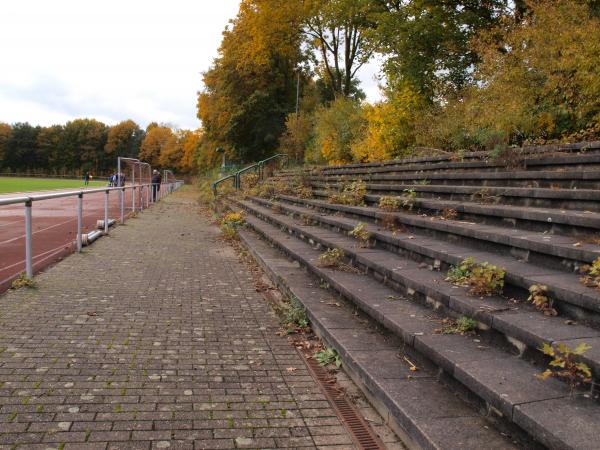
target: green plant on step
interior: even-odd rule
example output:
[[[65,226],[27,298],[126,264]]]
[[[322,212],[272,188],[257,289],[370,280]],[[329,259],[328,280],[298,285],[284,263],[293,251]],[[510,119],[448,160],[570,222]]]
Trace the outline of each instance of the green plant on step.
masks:
[[[299,198],[306,199],[314,198],[313,197],[313,192],[311,187],[309,186],[302,186],[297,190],[296,194]]]
[[[320,255],[318,259],[318,265],[322,267],[331,268],[336,268],[340,267],[343,263],[344,253],[342,249],[336,248],[332,248],[327,250]]]
[[[326,366],[334,363],[337,368],[341,367],[342,363],[341,357],[335,349],[331,348],[325,348],[325,349],[316,353],[315,356],[316,361],[322,366]]]
[[[380,197],[379,208],[389,212],[398,211],[404,209],[412,210],[414,206],[417,195],[415,189],[404,189],[402,196],[384,196]]]
[[[582,283],[589,287],[594,287],[600,289],[600,257],[593,261],[591,265],[582,266],[581,271],[584,275],[581,279]]]
[[[405,188],[404,193],[401,197],[402,201],[402,207],[404,208],[412,211],[414,207],[415,202],[417,195],[415,190],[413,189],[406,189]]]
[[[359,241],[360,247],[369,247],[370,234],[365,228],[365,224],[359,222],[354,228],[354,229],[349,232],[349,235],[353,237]]]
[[[472,269],[476,263],[473,257],[469,257],[464,260],[457,266],[454,266],[449,269],[446,280],[452,282],[456,284],[461,284],[466,283],[471,273]]]
[[[550,316],[555,316],[559,313],[553,307],[553,300],[547,296],[548,287],[544,285],[535,284],[529,287],[529,294],[528,301],[532,302],[535,307],[545,315]]]
[[[463,316],[456,320],[445,320],[445,324],[441,331],[444,334],[460,334],[462,335],[472,333],[476,330],[477,326],[477,322],[473,319],[465,316]]]
[[[360,180],[344,184],[342,184],[340,191],[331,193],[329,195],[329,201],[332,203],[354,206],[359,206],[364,205],[364,199],[367,193],[366,183]]]
[[[304,328],[308,327],[308,320],[305,309],[298,299],[294,297],[291,297],[284,314],[283,324],[289,329]]]
[[[552,358],[548,365],[548,368],[538,377],[544,380],[553,377],[562,379],[568,383],[572,391],[576,388],[582,385],[592,382],[592,375],[591,368],[586,364],[577,360],[589,350],[591,346],[585,343],[581,343],[573,350],[566,345],[561,343],[554,347],[546,343],[540,350],[546,355]]]
[[[396,211],[400,210],[401,206],[401,202],[399,197],[391,196],[381,196],[379,202],[379,208],[388,211]]]
[[[448,271],[446,280],[462,286],[470,286],[470,294],[481,296],[501,295],[504,285],[505,270],[485,262],[481,263],[477,262],[471,257],[464,259],[458,266],[453,267]]]
[[[33,289],[37,289],[37,283],[33,279],[28,277],[25,273],[21,273],[12,283],[12,289],[28,288]]]

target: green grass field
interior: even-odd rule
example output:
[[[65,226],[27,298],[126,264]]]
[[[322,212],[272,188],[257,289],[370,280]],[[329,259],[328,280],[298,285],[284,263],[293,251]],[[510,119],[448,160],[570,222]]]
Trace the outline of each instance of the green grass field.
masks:
[[[0,194],[22,192],[45,191],[59,189],[75,189],[84,187],[84,183],[83,180],[65,179],[52,179],[36,178],[14,177],[0,177]],[[101,181],[91,181],[89,187],[101,187],[106,186],[107,182],[103,180]]]

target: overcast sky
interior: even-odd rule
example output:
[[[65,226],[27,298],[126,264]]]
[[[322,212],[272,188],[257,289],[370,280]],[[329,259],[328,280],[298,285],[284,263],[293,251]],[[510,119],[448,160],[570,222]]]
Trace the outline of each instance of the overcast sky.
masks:
[[[196,92],[202,88],[201,72],[207,70],[216,56],[222,32],[229,19],[236,16],[239,0],[219,0],[210,2],[195,0],[95,0],[17,0],[2,2],[0,21],[0,122],[26,122],[45,126],[85,117],[98,119],[110,125],[131,118],[144,127],[151,121],[166,122],[181,128],[197,128],[201,125],[196,117]],[[370,101],[379,97],[375,76],[376,67],[373,63],[359,74]]]

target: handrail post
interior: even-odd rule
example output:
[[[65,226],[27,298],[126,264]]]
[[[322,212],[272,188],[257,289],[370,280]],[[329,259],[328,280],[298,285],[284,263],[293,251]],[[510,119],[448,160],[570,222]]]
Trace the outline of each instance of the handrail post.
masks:
[[[81,191],[78,195],[77,219],[77,251],[80,252],[82,251],[82,238],[83,216],[83,194]]]
[[[132,185],[132,214],[135,214],[136,208],[136,200],[135,202],[136,189],[135,185]]]
[[[25,204],[25,226],[26,242],[25,249],[26,269],[26,273],[27,277],[31,279],[33,276],[32,249],[32,202],[30,198]]]
[[[109,230],[108,220],[109,210],[109,195],[110,191],[106,190],[105,194],[104,215],[104,234],[107,235]]]

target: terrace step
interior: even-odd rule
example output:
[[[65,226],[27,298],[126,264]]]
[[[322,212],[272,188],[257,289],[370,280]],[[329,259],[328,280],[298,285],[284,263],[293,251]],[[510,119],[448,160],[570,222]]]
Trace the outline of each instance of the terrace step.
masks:
[[[330,307],[332,292],[319,288],[319,280],[300,270],[296,265],[251,232],[239,231],[241,240],[265,270],[274,283],[291,297],[297,298],[304,306],[314,331],[331,347],[335,348],[342,357],[344,368],[362,389],[383,417],[402,435],[409,438],[414,448],[438,449],[476,449],[483,448],[500,449],[519,448],[507,436],[494,428],[493,422],[479,414],[474,407],[459,398],[450,390],[437,381],[437,374],[432,366],[421,362],[409,352],[404,351],[399,344],[374,330],[353,314],[352,310],[345,305]],[[410,372],[408,364],[397,355],[408,355],[419,363],[419,371]],[[284,240],[286,236],[278,236]]]
[[[321,169],[322,173],[328,175],[350,175],[363,174],[419,172],[423,174],[436,173],[450,171],[455,172],[479,170],[480,171],[498,172],[513,170],[507,168],[505,163],[482,159],[475,159],[464,161],[453,161],[449,158],[436,162],[411,162],[407,160],[392,161],[376,166],[355,165],[351,167],[339,166],[329,166]],[[546,155],[540,157],[526,158],[521,161],[521,166],[532,171],[542,170],[587,169],[600,169],[600,153],[558,156]]]
[[[592,401],[578,396],[570,398],[567,387],[554,380],[543,382],[534,377],[541,370],[489,343],[467,336],[437,334],[435,321],[430,310],[405,299],[385,300],[398,293],[368,277],[321,268],[315,264],[320,252],[302,241],[293,239],[289,234],[257,218],[247,217],[247,223],[263,237],[324,281],[378,322],[403,340],[403,349],[408,348],[443,370],[443,379],[452,387],[464,388],[484,402],[492,412],[523,430],[533,439],[550,448],[584,448],[595,441],[596,430],[600,423],[599,406]],[[410,372],[407,366],[394,356],[400,350],[393,343],[365,330],[365,325],[352,318],[352,313],[326,305],[327,295],[322,295],[315,282],[308,282],[303,273],[292,267],[263,243],[242,230],[241,237],[278,283],[304,303],[312,323],[328,344],[339,351],[348,367],[358,375],[374,396],[387,406],[406,432],[425,448],[503,448],[510,445],[489,427],[485,429],[488,437],[480,435],[482,419],[458,403],[449,392],[434,381],[433,372]],[[332,234],[321,230],[320,235],[336,239]],[[465,441],[464,431],[473,438]]]
[[[345,181],[352,181],[360,179],[374,183],[380,183],[396,182],[400,184],[427,184],[446,185],[511,187],[538,188],[589,189],[600,189],[600,170],[541,171],[517,171],[495,172],[484,171],[431,173],[425,178],[421,173],[395,174],[388,175],[384,174],[348,175],[344,176],[336,175],[307,175],[308,179],[315,182],[334,182],[343,177]],[[275,178],[286,180],[290,175],[284,174]]]
[[[555,269],[527,264],[522,260],[490,252],[482,244],[476,249],[423,235],[413,234],[399,234],[373,226],[365,228],[381,247],[409,257],[418,262],[426,261],[440,269],[445,269],[458,264],[470,255],[478,261],[486,262],[506,269],[505,282],[517,288],[512,290],[510,294],[527,298],[529,287],[534,284],[543,284],[547,286],[549,296],[557,301],[559,309],[564,313],[581,320],[600,323],[600,292],[582,285],[579,280],[580,276]],[[316,214],[310,209],[294,206],[289,206],[278,203],[277,208],[301,217],[306,215],[321,225],[341,230],[346,234],[357,225],[356,220],[332,215]],[[275,203],[263,199],[251,198],[255,202],[271,209]],[[519,287],[523,292],[518,292]]]
[[[582,142],[570,144],[561,144],[545,145],[524,147],[519,149],[522,155],[527,156],[531,159],[536,158],[545,158],[549,155],[556,154],[566,155],[582,153],[594,153],[600,151],[600,141],[592,141],[590,142]],[[369,163],[358,163],[339,165],[325,168],[328,170],[334,170],[352,168],[363,168],[392,166],[415,163],[425,163],[449,161],[455,161],[459,155],[449,152],[444,154],[430,156],[386,161]],[[484,161],[491,159],[490,152],[481,151],[475,152],[468,152],[461,155],[461,161],[467,161],[473,160]]]
[[[269,209],[244,201],[236,201],[237,205],[259,218],[288,231],[292,235],[313,244],[318,244],[326,248],[340,248],[356,267],[366,269],[372,276],[383,281],[413,300],[455,316],[465,315],[477,320],[485,327],[490,329],[523,355],[538,358],[542,355],[537,350],[545,343],[554,344],[560,341],[570,346],[575,345],[585,339],[600,338],[600,331],[583,325],[572,324],[560,317],[547,317],[525,304],[513,305],[505,299],[497,296],[481,298],[470,296],[464,288],[458,288],[445,280],[445,275],[439,272],[425,269],[417,262],[377,248],[360,248],[355,240],[347,236],[315,226],[301,225],[288,216],[275,214]],[[583,360],[592,367],[595,373],[600,373],[600,360],[595,352],[584,355]],[[522,269],[528,278],[531,272],[524,264]],[[254,226],[257,220],[249,217],[248,222]],[[552,281],[549,277],[543,281]]]
[[[588,189],[556,189],[534,188],[495,187],[433,185],[407,184],[375,184],[366,182],[367,193],[379,195],[397,195],[409,190],[415,191],[419,197],[449,200],[472,201],[479,196],[494,204],[499,204],[529,207],[556,208],[568,210],[584,210],[600,212],[600,190]],[[342,187],[338,184],[317,183],[312,183],[313,187],[321,189]]]
[[[279,195],[278,198],[282,201],[304,207],[315,208],[322,212],[339,213],[361,219],[374,221],[379,223],[391,217],[395,218],[397,223],[409,227],[410,231],[425,233],[429,235],[446,237],[454,243],[459,239],[466,244],[474,245],[478,248],[488,248],[506,254],[514,254],[518,259],[528,261],[534,260],[539,263],[564,270],[577,271],[580,264],[589,264],[600,256],[600,245],[582,242],[574,237],[563,236],[483,224],[427,216],[406,212],[387,212],[377,208],[334,204],[319,200],[304,199],[286,195]],[[555,258],[556,262],[549,263],[547,256]],[[568,219],[568,215],[560,214],[561,218]]]

